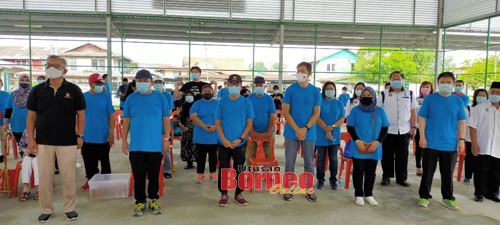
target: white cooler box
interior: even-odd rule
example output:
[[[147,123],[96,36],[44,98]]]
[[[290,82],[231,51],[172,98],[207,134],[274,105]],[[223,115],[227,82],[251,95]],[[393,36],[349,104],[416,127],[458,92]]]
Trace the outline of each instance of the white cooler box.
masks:
[[[89,182],[90,190],[90,198],[93,200],[102,199],[125,198],[129,196],[130,178],[131,177],[130,173],[123,173],[119,174],[95,174]]]

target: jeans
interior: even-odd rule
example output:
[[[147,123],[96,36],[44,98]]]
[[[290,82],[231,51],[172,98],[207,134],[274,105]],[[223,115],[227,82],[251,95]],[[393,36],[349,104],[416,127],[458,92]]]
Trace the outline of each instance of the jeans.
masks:
[[[317,171],[316,179],[317,177],[319,183],[322,184],[324,183],[325,179],[324,180],[325,174],[325,169],[324,171],[325,165],[326,155],[328,155],[329,159],[329,164],[330,178],[329,176],[330,185],[336,184],[337,180],[336,176],[337,174],[338,162],[337,157],[339,146],[340,145],[331,145],[327,146],[316,146],[317,150],[317,158],[316,173]]]
[[[286,143],[285,150],[286,165],[285,166],[285,172],[295,172],[295,164],[299,148],[299,144],[301,144],[303,154],[304,164],[304,172],[308,172],[314,175],[314,159],[315,141],[300,141],[292,139],[285,138]]]

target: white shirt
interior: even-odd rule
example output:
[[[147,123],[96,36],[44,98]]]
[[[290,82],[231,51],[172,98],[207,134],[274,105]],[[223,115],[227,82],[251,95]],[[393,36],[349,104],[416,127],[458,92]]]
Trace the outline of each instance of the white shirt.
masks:
[[[357,98],[355,98],[352,102],[352,104],[350,98],[349,101],[346,107],[345,112],[345,117],[347,118],[349,115],[352,109],[353,108],[359,105],[360,104],[360,100]]]
[[[500,158],[500,109],[496,109],[496,107],[489,100],[472,108],[471,107],[470,117],[467,121],[467,124],[469,127],[477,129],[477,140],[480,150],[479,154],[484,155],[488,155],[496,158]]]
[[[418,115],[420,109],[423,102],[424,98],[420,98],[420,97],[416,99],[418,106],[416,109],[416,115]],[[419,128],[419,120],[417,117],[417,121],[415,127],[418,128]]]
[[[382,93],[378,96],[377,101],[377,106],[384,108],[388,118],[390,125],[388,131],[389,134],[403,135],[410,131],[410,126],[409,122],[411,118],[411,110],[417,108],[418,106],[416,99],[416,96],[411,97],[409,90],[402,89],[398,94],[390,88],[389,90],[384,90],[385,98],[383,102]]]

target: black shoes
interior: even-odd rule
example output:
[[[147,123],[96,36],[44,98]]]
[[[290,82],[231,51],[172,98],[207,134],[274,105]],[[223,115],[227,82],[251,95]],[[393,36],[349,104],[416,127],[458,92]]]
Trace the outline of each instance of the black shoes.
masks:
[[[479,202],[483,202],[483,196],[479,195],[475,195],[474,200],[474,201]]]
[[[497,196],[485,196],[485,198],[491,200],[495,202],[500,202],[500,198]]]
[[[65,214],[67,218],[67,220],[71,221],[79,219],[78,218],[78,214],[74,211],[66,213]]]
[[[400,185],[404,187],[410,187],[410,184],[406,181],[400,182],[399,181],[395,182],[399,185]]]
[[[41,214],[38,218],[38,222],[43,223],[50,221],[50,219],[52,215],[53,214]]]
[[[390,179],[388,178],[384,178],[383,176],[381,184],[383,186],[388,186],[390,183]]]

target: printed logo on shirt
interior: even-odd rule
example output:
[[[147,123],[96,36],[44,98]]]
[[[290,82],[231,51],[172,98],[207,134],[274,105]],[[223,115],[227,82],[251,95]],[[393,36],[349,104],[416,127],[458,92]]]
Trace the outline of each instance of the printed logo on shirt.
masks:
[[[421,99],[420,101],[419,99],[418,104],[421,105],[423,101]]]
[[[389,97],[392,97],[392,93],[391,94],[390,92]]]
[[[71,97],[69,92],[67,92],[64,97],[64,98],[71,99]]]
[[[357,104],[358,102],[358,100],[354,100],[354,102],[352,103]]]
[[[191,91],[193,91],[195,95],[196,96],[200,94],[201,93],[197,86],[192,86],[191,89]]]

